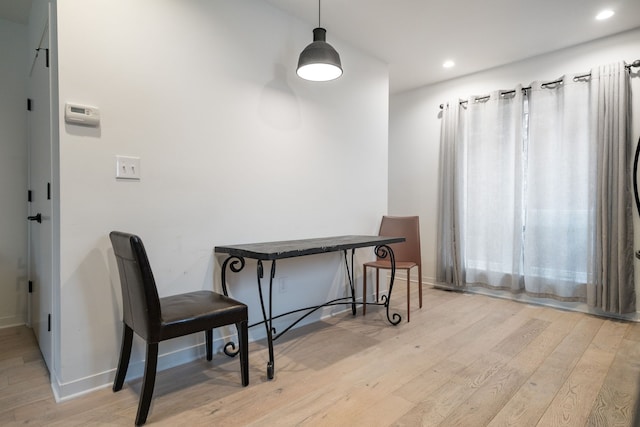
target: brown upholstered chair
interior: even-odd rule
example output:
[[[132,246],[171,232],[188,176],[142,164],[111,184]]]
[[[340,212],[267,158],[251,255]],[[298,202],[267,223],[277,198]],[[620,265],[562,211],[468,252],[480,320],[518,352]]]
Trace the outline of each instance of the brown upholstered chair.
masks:
[[[238,332],[242,385],[246,386],[249,382],[248,357],[248,310],[247,305],[215,292],[205,290],[159,298],[151,268],[141,239],[135,235],[114,231],[110,235],[118,267],[122,291],[123,307],[123,329],[122,344],[119,362],[112,390],[116,392],[122,388],[129,362],[134,332],[147,342],[145,368],[139,404],[135,423],[142,426],[146,421],[151,402],[155,380],[159,342],[201,331],[205,332],[207,360],[212,360],[212,330],[218,327],[235,324]]]
[[[418,277],[419,301],[419,307],[422,308],[422,283],[421,260],[420,239],[419,216],[383,216],[381,223],[379,234],[381,236],[398,237],[405,237],[406,242],[391,244],[390,246],[394,252],[396,264],[396,270],[406,270],[407,278],[407,321],[410,322],[410,272],[413,267],[417,267]],[[367,276],[367,267],[371,267],[376,269],[376,301],[378,301],[379,287],[379,269],[391,269],[390,258],[379,258],[375,261],[369,262],[363,264],[363,297],[365,304],[363,304],[363,315],[366,314]]]

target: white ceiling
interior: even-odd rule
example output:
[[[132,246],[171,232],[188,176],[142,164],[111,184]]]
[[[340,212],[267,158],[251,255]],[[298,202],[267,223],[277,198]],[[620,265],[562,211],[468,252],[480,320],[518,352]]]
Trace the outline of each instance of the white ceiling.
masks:
[[[327,42],[335,37],[361,49],[389,64],[390,89],[393,93],[483,70],[632,29],[640,27],[640,0],[322,0],[321,23],[327,30]],[[318,2],[314,0],[264,0],[289,14],[309,23],[309,40],[300,40],[300,50],[312,41],[312,30],[318,24]],[[32,0],[0,0],[0,18],[26,24]],[[595,21],[594,16],[606,7],[617,13],[607,21]],[[448,58],[456,62],[455,68],[444,69],[441,64]],[[348,58],[342,58],[344,67],[348,67]],[[620,58],[632,61],[639,58]]]
[[[397,92],[494,67],[578,44],[631,29],[640,27],[640,0],[323,0],[321,4],[321,24],[327,31],[327,41],[331,44],[331,38],[336,37],[371,54],[389,64],[391,93]],[[312,41],[312,29],[318,25],[318,0],[263,0],[310,24],[309,40],[300,41],[300,50]],[[595,15],[604,8],[614,9],[615,15],[607,21],[595,21]],[[455,61],[455,67],[445,70],[442,65],[447,58]],[[343,66],[348,73],[348,58],[342,57]],[[620,58],[631,61],[639,58]]]

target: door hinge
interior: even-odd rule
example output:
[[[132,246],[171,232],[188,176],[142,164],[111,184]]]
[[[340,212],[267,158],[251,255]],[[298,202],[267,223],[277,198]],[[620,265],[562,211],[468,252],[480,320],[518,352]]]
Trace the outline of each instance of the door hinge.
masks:
[[[47,186],[47,200],[50,200],[51,198],[51,185],[48,181]]]
[[[28,283],[28,293],[33,293],[33,281],[29,280]]]
[[[51,314],[48,314],[48,332],[52,331],[51,330]]]
[[[49,48],[37,48],[36,50],[39,54],[39,51],[44,50],[46,54],[46,68],[49,68]]]
[[[32,190],[28,190],[28,202],[32,202]]]
[[[32,111],[32,99],[28,98],[27,101],[27,109],[28,111]]]

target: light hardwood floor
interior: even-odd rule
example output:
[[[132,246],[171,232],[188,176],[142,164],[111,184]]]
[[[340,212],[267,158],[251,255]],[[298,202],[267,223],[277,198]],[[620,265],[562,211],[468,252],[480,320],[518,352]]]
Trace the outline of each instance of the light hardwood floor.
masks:
[[[218,354],[211,363],[200,360],[159,373],[147,425],[322,426],[640,426],[636,415],[640,376],[640,325],[487,297],[425,288],[424,306],[420,311],[414,303],[410,323],[404,321],[395,327],[389,325],[378,307],[368,309],[366,317],[342,314],[295,331],[276,342],[276,378],[270,382],[265,378],[266,348],[260,343],[252,344],[250,352],[250,386],[240,387],[239,361]],[[57,405],[51,394],[48,376],[31,331],[23,326],[0,330],[0,425],[96,426],[133,424],[142,381],[132,380],[117,394],[106,388]],[[401,314],[404,303],[400,289],[394,299]]]

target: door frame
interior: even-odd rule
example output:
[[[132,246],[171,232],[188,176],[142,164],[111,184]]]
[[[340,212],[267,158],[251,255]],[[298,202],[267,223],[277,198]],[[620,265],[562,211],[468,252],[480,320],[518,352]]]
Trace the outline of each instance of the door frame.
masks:
[[[29,56],[32,60],[28,71],[29,83],[29,97],[33,95],[34,86],[31,80],[39,55],[41,60],[45,57],[48,64],[48,96],[42,96],[43,100],[48,101],[48,147],[49,175],[45,180],[49,182],[48,219],[48,248],[44,252],[48,255],[46,264],[49,280],[45,303],[51,316],[49,336],[46,341],[48,348],[41,352],[49,370],[52,387],[56,382],[56,367],[58,362],[57,351],[59,347],[59,306],[59,264],[60,260],[59,249],[59,185],[58,181],[59,171],[59,140],[57,80],[56,29],[54,16],[55,6],[48,2],[46,9],[42,11],[39,22],[29,22],[35,30],[32,34],[40,37],[30,43],[30,49],[43,49],[34,51],[30,50]],[[33,165],[32,150],[34,129],[32,125],[34,118],[29,117],[27,130],[28,148],[27,160],[28,188],[33,191],[34,200],[37,196],[36,191],[41,193],[46,190],[42,188],[33,189],[35,184],[32,180]],[[29,224],[27,234],[27,260],[28,264],[27,271],[30,281],[34,274],[34,260],[32,259],[33,225]],[[28,315],[27,323],[31,328],[38,327],[34,323],[34,308],[33,293],[29,291],[27,307]],[[28,206],[29,215],[35,215],[32,201]],[[37,102],[33,102],[34,107],[38,108]],[[57,387],[53,387],[55,395]],[[32,15],[31,21],[35,20]]]

